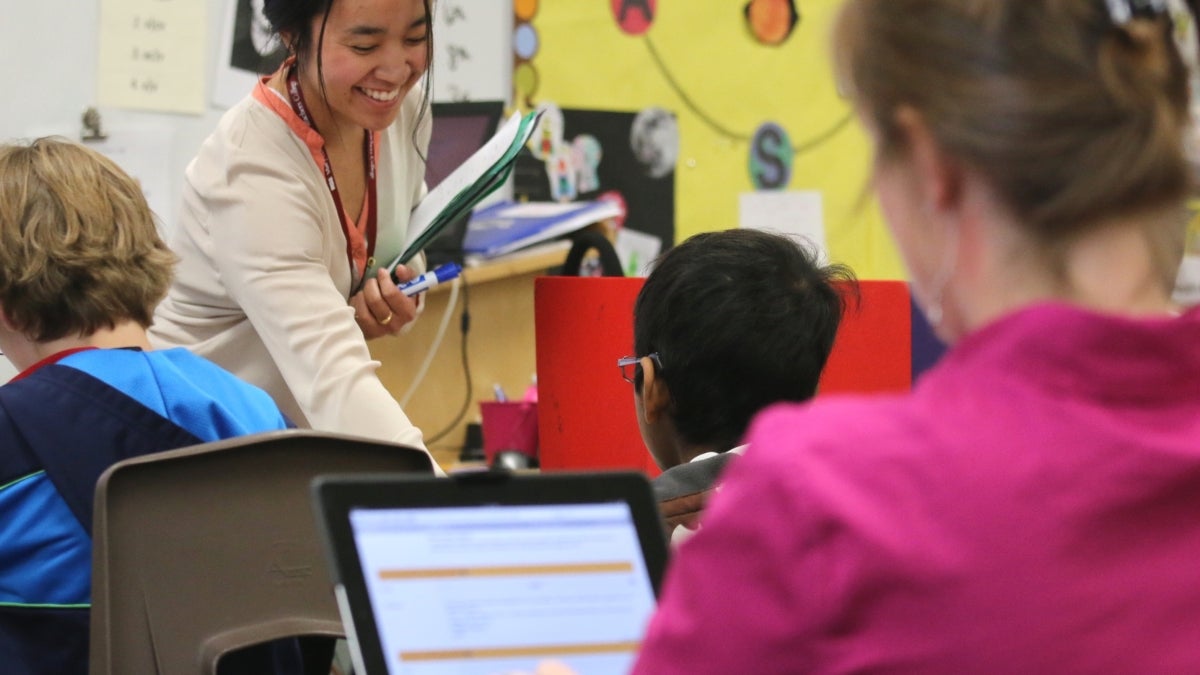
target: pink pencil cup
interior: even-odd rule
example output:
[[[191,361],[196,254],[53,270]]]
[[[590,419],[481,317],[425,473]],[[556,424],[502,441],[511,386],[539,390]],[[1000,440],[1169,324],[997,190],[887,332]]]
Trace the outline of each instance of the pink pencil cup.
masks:
[[[508,450],[516,450],[533,459],[538,458],[538,426],[537,403],[529,401],[500,402],[496,401],[480,401],[484,450],[486,461],[490,466],[497,452]]]

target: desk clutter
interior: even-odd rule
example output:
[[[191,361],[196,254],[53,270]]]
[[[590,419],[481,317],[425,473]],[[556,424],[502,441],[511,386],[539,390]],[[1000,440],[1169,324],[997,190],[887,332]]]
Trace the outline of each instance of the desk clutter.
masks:
[[[484,258],[499,256],[565,235],[605,220],[624,216],[624,208],[617,202],[606,200],[573,202],[501,202],[475,212],[469,220],[462,246],[464,254]]]
[[[485,401],[480,403],[482,424],[482,436],[485,461],[489,467],[500,467],[512,469],[534,468],[538,466],[538,410],[536,401]]]

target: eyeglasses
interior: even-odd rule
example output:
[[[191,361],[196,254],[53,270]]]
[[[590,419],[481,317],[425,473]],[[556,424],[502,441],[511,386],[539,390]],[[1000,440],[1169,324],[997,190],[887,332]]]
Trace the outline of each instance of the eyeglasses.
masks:
[[[660,372],[663,371],[663,366],[658,353],[654,352],[643,357],[635,356],[628,356],[618,359],[617,364],[623,378],[626,382],[635,383],[636,374],[642,358],[649,358]]]

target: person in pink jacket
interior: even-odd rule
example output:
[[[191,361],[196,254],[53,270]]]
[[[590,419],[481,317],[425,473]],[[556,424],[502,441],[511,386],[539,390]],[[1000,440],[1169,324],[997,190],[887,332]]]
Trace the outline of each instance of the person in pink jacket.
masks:
[[[872,185],[910,274],[915,299],[952,349],[907,395],[835,396],[769,408],[750,427],[747,453],[728,470],[697,534],[677,550],[634,668],[635,675],[731,673],[1200,673],[1200,310],[1181,310],[1170,299],[1186,232],[1184,201],[1194,178],[1184,149],[1189,122],[1188,76],[1174,26],[1165,2],[1134,0],[846,0],[832,40],[840,84],[870,135],[874,151]]]
[[[697,535],[683,546],[668,573],[660,609],[648,629],[635,673],[1175,673],[1200,670],[1200,310],[1182,311],[1170,302],[1184,236],[1184,201],[1192,176],[1184,149],[1189,120],[1188,76],[1165,3],[1084,0],[847,0],[833,40],[839,79],[869,133],[875,153],[872,184],[911,276],[915,298],[952,350],[907,396],[827,398],[769,409],[750,427],[748,453],[731,468]]]

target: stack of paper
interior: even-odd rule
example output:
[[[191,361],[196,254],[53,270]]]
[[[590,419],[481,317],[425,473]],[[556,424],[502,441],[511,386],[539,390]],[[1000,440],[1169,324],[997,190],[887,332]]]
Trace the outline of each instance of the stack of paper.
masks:
[[[503,184],[511,173],[517,156],[535,128],[541,111],[533,111],[523,116],[515,112],[495,135],[474,154],[425,196],[414,209],[410,217],[404,251],[387,266],[393,270],[397,264],[406,263],[429,243],[446,226],[468,212]]]
[[[622,215],[622,207],[616,202],[605,200],[565,203],[553,202],[503,202],[483,209],[472,215],[463,243],[464,253],[490,257],[501,255],[572,232],[597,222]]]

